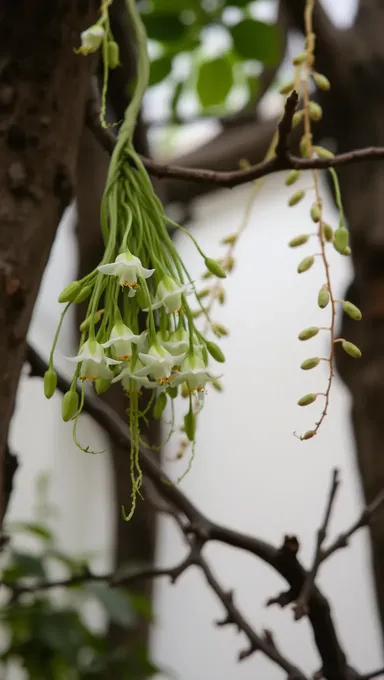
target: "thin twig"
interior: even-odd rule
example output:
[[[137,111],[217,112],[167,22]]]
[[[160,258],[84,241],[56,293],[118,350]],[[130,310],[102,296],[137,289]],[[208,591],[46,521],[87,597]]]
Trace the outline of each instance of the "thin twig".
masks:
[[[312,566],[305,580],[303,587],[294,607],[295,620],[298,620],[308,613],[308,603],[318,570],[322,560],[321,548],[326,536],[332,512],[333,506],[339,485],[339,473],[337,469],[333,469],[332,478],[327,502],[323,521],[317,533],[317,538],[314,558]]]
[[[340,534],[330,546],[326,549],[321,551],[320,562],[322,562],[329,558],[332,554],[340,549],[347,547],[348,541],[359,529],[369,525],[369,523],[373,515],[384,502],[384,490],[382,490],[370,504],[364,508],[360,516],[348,530]]]
[[[204,169],[197,169],[158,163],[142,156],[142,161],[149,174],[161,179],[168,178],[212,184],[221,187],[232,188],[283,170],[293,169],[302,170],[310,170],[317,169],[322,170],[367,160],[384,160],[384,147],[368,147],[336,155],[332,158],[300,158],[288,153],[281,155],[277,155],[271,159],[263,161],[248,168],[234,171],[215,171]],[[87,124],[102,147],[111,155],[116,143],[116,139],[112,131],[102,127],[100,123],[97,102],[93,97],[87,103],[86,120]]]

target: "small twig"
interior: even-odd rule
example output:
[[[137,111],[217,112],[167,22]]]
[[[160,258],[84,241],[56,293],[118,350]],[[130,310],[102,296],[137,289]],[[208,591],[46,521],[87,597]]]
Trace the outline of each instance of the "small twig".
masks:
[[[281,147],[281,155],[277,155],[270,159],[244,169],[231,171],[215,171],[204,169],[196,169],[157,163],[148,158],[142,157],[142,161],[149,174],[159,178],[167,178],[213,184],[217,186],[231,188],[259,179],[282,170],[294,169],[301,170],[327,169],[366,160],[384,160],[384,147],[368,147],[336,155],[332,158],[299,158],[289,153],[283,143]],[[86,122],[100,144],[110,155],[113,151],[117,141],[112,131],[101,126],[99,118],[97,100],[93,96],[88,102],[86,112]],[[288,115],[283,126],[283,132],[285,132],[284,127],[289,121]],[[281,122],[280,127],[285,117],[286,112]]]
[[[225,620],[219,625],[233,624],[243,631],[249,640],[250,646],[246,649],[239,653],[238,660],[243,660],[252,654],[257,651],[261,651],[272,661],[287,672],[289,676],[293,680],[304,680],[305,676],[302,671],[290,662],[278,651],[276,647],[257,634],[235,604],[232,591],[228,592],[221,586],[204,557],[200,554],[197,564],[201,568],[210,587],[214,591],[226,610],[227,616]]]
[[[322,562],[329,558],[332,554],[338,550],[346,547],[351,536],[356,533],[359,529],[369,525],[372,516],[384,502],[384,490],[382,490],[370,504],[364,509],[356,522],[346,531],[340,534],[330,546],[326,549],[321,551],[321,557],[320,562]]]
[[[337,469],[334,469],[333,472],[324,518],[322,523],[317,533],[317,539],[314,558],[312,566],[305,580],[303,587],[294,607],[295,620],[298,620],[308,613],[308,603],[319,567],[322,560],[321,548],[326,536],[332,512],[333,506],[339,485],[339,473]]]

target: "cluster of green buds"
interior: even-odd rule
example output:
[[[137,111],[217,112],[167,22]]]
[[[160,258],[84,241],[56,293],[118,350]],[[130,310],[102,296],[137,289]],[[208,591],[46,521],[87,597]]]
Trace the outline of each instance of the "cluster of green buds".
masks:
[[[99,265],[80,280],[71,282],[59,295],[59,302],[65,304],[54,340],[44,383],[45,394],[48,399],[55,393],[57,377],[54,368],[54,353],[63,320],[70,306],[88,300],[87,312],[80,326],[81,335],[78,353],[69,359],[75,366],[70,389],[64,396],[62,404],[63,421],[73,420],[73,439],[83,451],[94,453],[79,443],[76,432],[78,419],[84,404],[86,382],[92,383],[98,395],[109,389],[114,382],[120,384],[127,397],[131,444],[131,510],[125,519],[132,517],[142,481],[139,453],[143,441],[140,432],[141,421],[152,406],[154,416],[160,418],[169,403],[173,414],[173,402],[182,392],[188,396],[188,404],[184,418],[184,431],[189,441],[195,442],[196,423],[194,401],[202,408],[206,386],[219,378],[209,368],[209,357],[223,363],[225,359],[219,346],[198,329],[188,300],[193,297],[201,304],[189,272],[171,240],[168,229],[170,221],[154,191],[142,161],[133,148],[132,137],[137,115],[148,80],[149,66],[146,50],[146,36],[133,0],[127,0],[127,7],[137,40],[139,53],[137,85],[120,131],[115,149],[112,155],[102,202],[100,219],[104,246],[104,255]],[[95,36],[103,40],[109,29],[107,2],[102,5],[100,22],[82,35],[82,53],[87,54],[97,48]],[[215,277],[225,278],[226,273],[218,261],[206,256],[192,236],[188,233],[203,258],[208,271]],[[146,407],[142,411],[139,397],[142,391],[149,391]],[[100,37],[100,27],[106,32]],[[79,397],[77,388],[82,384]],[[173,422],[168,440],[174,429]]]
[[[307,440],[315,436],[327,413],[331,388],[334,372],[334,349],[336,343],[340,343],[345,352],[352,357],[357,358],[361,357],[361,350],[347,339],[335,337],[336,313],[337,305],[341,305],[345,313],[355,320],[360,320],[362,316],[361,311],[349,301],[338,300],[333,296],[328,257],[328,247],[333,246],[338,253],[344,256],[350,256],[349,234],[345,225],[343,209],[338,179],[334,168],[330,169],[339,216],[339,223],[335,230],[323,220],[323,202],[320,192],[320,184],[317,170],[311,170],[313,181],[312,187],[295,191],[288,200],[288,204],[291,208],[301,202],[308,191],[314,191],[314,200],[311,206],[309,218],[314,228],[308,233],[300,233],[289,241],[290,248],[298,248],[310,243],[314,238],[316,242],[315,251],[302,258],[297,265],[297,273],[302,274],[313,268],[317,259],[321,262],[324,270],[325,280],[318,293],[317,304],[320,309],[330,308],[330,323],[322,327],[310,327],[303,330],[299,335],[301,342],[315,337],[321,330],[329,334],[329,355],[325,357],[309,357],[302,362],[301,369],[306,371],[314,369],[322,362],[329,363],[328,386],[325,391],[306,394],[298,400],[298,406],[306,406],[315,402],[319,396],[324,397],[324,407],[319,418],[314,427],[303,434],[300,439]],[[311,123],[321,120],[322,110],[318,103],[310,99],[310,80],[318,90],[326,91],[330,89],[330,83],[326,76],[314,70],[314,57],[315,37],[312,31],[312,15],[313,3],[307,2],[305,15],[306,29],[306,39],[305,50],[292,59],[295,72],[294,80],[283,85],[280,92],[286,94],[295,89],[301,94],[302,108],[295,113],[293,119],[293,127],[303,123],[304,131],[300,141],[300,153],[303,158],[330,158],[334,155],[326,148],[312,144]],[[289,172],[285,182],[288,187],[294,185],[301,176],[301,172],[294,169]]]

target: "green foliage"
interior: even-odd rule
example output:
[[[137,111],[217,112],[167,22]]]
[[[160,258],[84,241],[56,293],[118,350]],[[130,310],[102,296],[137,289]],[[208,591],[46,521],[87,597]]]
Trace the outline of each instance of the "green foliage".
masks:
[[[8,665],[16,661],[25,671],[29,680],[100,680],[114,673],[119,680],[142,680],[158,673],[158,669],[150,662],[144,649],[123,647],[112,649],[103,633],[90,627],[80,612],[81,603],[90,598],[100,603],[108,619],[126,628],[135,624],[138,615],[150,618],[151,614],[149,604],[143,596],[132,594],[122,588],[112,588],[105,582],[84,579],[74,583],[70,589],[73,597],[58,600],[50,595],[53,591],[39,587],[52,578],[52,569],[55,563],[60,565],[60,580],[90,575],[88,560],[67,554],[58,549],[54,534],[50,528],[38,521],[15,523],[7,528],[11,540],[2,556],[1,580],[6,596],[2,609],[1,626],[7,642],[0,649],[0,676],[5,678]],[[34,549],[30,550],[15,548],[15,540],[20,534],[28,539],[28,545],[34,542]]]
[[[254,19],[252,8],[258,4],[249,0],[139,0],[138,6],[150,41],[156,44],[155,56],[151,65],[150,87],[166,80],[171,89],[171,117],[177,121],[178,104],[185,94],[194,94],[197,98],[202,112],[209,111],[215,106],[215,113],[225,112],[227,105],[227,98],[235,85],[241,85],[247,93],[248,101],[253,97],[258,88],[258,77],[249,75],[249,70],[255,73],[255,67],[277,65],[282,56],[280,35],[277,26]],[[215,27],[226,33],[230,48],[227,53],[208,58],[206,30]],[[178,81],[172,75],[174,59],[181,54],[187,54],[189,63],[184,77]],[[230,8],[236,8],[242,14],[234,25],[225,10]]]

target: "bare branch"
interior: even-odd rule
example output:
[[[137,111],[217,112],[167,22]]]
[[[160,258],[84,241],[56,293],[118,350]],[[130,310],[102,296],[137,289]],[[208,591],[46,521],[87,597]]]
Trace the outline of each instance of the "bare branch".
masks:
[[[276,149],[276,155],[271,159],[263,161],[245,169],[225,172],[159,164],[147,158],[142,157],[143,164],[151,175],[161,179],[168,178],[204,183],[209,183],[221,187],[232,188],[283,170],[294,169],[300,170],[323,169],[335,168],[341,166],[366,160],[384,160],[384,147],[368,147],[336,155],[330,158],[300,158],[288,153],[288,137],[291,130],[293,113],[292,106],[297,104],[297,94],[294,90],[287,100],[284,115],[279,125],[280,136]],[[101,127],[98,112],[97,102],[93,99],[88,102],[87,111],[87,123],[99,142],[108,153],[112,153],[116,142],[114,135],[110,130]]]
[[[320,562],[322,562],[329,558],[334,552],[347,546],[349,538],[361,528],[368,526],[372,516],[376,511],[384,502],[384,490],[382,490],[376,497],[362,512],[357,521],[345,532],[341,533],[333,543],[326,549],[321,551],[321,555]]]
[[[143,447],[140,451],[142,469],[145,475],[149,477],[154,486],[165,501],[185,516],[189,522],[184,528],[185,535],[193,535],[199,540],[201,547],[208,541],[218,541],[248,551],[261,559],[275,569],[289,583],[294,598],[298,597],[304,583],[307,573],[297,559],[298,543],[295,537],[287,536],[280,550],[260,539],[217,524],[206,517],[179,488],[166,477],[156,459]],[[325,676],[337,680],[347,680],[347,667],[345,655],[341,647],[332,617],[329,603],[317,587],[314,587],[310,597],[308,618],[313,630],[314,637],[322,662]],[[98,397],[88,393],[85,398],[84,411],[93,417],[106,431],[114,442],[122,446],[130,447],[130,436],[128,427],[107,404],[102,403]],[[31,375],[43,377],[47,367],[46,363],[30,345],[26,358],[31,367]],[[57,387],[61,391],[66,393],[71,383],[58,373]]]
[[[304,585],[295,605],[294,609],[295,619],[298,620],[308,613],[308,602],[322,558],[321,547],[325,540],[330,519],[339,484],[338,470],[334,468],[323,522],[317,533],[317,539],[313,564],[306,578]]]

